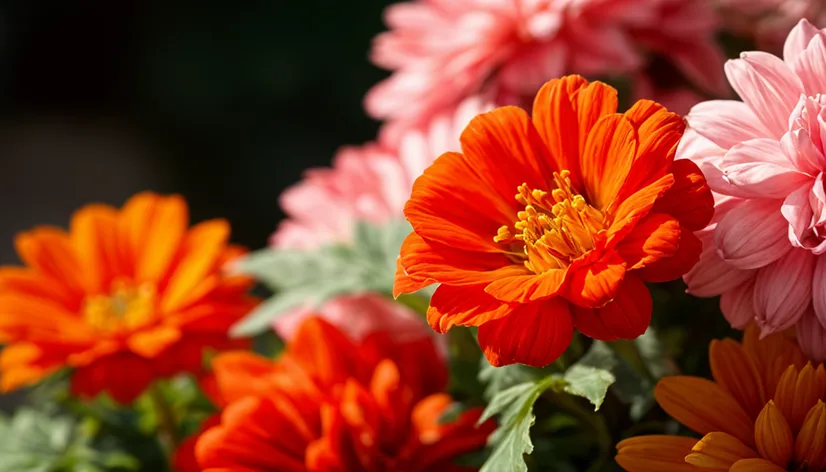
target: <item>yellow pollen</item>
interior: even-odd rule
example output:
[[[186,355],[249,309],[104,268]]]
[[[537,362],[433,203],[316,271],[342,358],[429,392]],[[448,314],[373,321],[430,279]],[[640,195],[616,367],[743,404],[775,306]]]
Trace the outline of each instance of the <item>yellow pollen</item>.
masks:
[[[153,286],[146,284],[135,287],[122,281],[115,281],[112,286],[112,291],[110,295],[97,295],[88,297],[84,303],[82,311],[85,322],[101,333],[112,334],[130,331],[148,324],[154,319],[156,308],[155,304],[156,294]]]
[[[506,224],[498,229],[493,241],[509,246],[509,253],[524,261],[525,267],[537,274],[553,269],[565,268],[575,259],[595,248],[599,240],[604,237],[605,229],[604,216],[600,211],[588,204],[584,198],[575,192],[571,185],[570,173],[567,169],[554,174],[554,181],[556,188],[549,192],[537,189],[531,189],[525,182],[517,188],[516,200],[525,209],[517,213],[517,219],[512,228]],[[522,251],[518,251],[518,246],[522,246]]]

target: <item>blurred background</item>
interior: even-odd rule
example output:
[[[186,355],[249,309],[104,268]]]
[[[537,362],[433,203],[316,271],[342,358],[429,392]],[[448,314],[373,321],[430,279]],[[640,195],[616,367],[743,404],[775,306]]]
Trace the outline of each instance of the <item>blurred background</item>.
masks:
[[[336,149],[343,144],[357,144],[374,138],[378,125],[362,112],[361,97],[386,74],[371,65],[366,57],[371,38],[382,29],[381,11],[392,0],[360,0],[352,3],[335,0],[217,2],[203,1],[188,7],[182,2],[142,1],[66,1],[4,0],[0,6],[0,264],[18,264],[13,244],[14,234],[40,224],[67,226],[72,211],[92,201],[121,205],[130,195],[143,190],[183,194],[188,200],[193,221],[225,216],[233,225],[233,240],[250,248],[262,248],[282,215],[277,196],[309,167],[328,165]],[[11,406],[23,393],[0,398],[0,408]]]

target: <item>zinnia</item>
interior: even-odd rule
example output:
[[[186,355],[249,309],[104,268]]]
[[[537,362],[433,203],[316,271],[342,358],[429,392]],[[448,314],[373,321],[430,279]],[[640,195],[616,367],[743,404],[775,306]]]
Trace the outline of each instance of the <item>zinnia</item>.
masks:
[[[826,464],[826,367],[807,362],[799,348],[780,333],[758,340],[758,329],[751,328],[746,331],[742,345],[730,339],[712,342],[710,349],[711,366],[714,382],[696,377],[679,376],[663,378],[656,386],[655,395],[660,406],[671,416],[693,431],[704,436],[701,440],[679,436],[644,436],[631,438],[619,443],[617,461],[628,472],[693,472],[710,471],[755,472],[822,472]]]
[[[696,105],[687,118],[692,129],[679,154],[700,164],[716,197],[717,209],[715,220],[700,236],[706,243],[700,263],[685,277],[690,293],[699,296],[722,295],[721,305],[723,312],[734,327],[743,328],[754,319],[765,334],[784,330],[796,324],[800,346],[813,359],[826,360],[826,194],[824,172],[826,168],[826,100],[826,34],[803,19],[787,38],[783,60],[767,53],[749,52],[727,64],[726,73],[743,101],[715,100]]]
[[[365,99],[366,110],[374,117],[408,124],[426,122],[434,115],[452,107],[468,96],[481,95],[499,105],[525,105],[547,79],[571,73],[600,76],[637,73],[646,69],[648,52],[658,52],[668,57],[683,74],[702,89],[720,95],[727,93],[720,67],[726,58],[713,38],[718,22],[713,6],[706,0],[418,0],[389,6],[384,19],[391,30],[375,38],[371,57],[374,64],[394,72],[392,76],[371,89]]]
[[[478,341],[493,366],[519,362],[540,367],[553,361],[568,347],[575,327],[588,336],[601,340],[632,339],[643,333],[650,322],[652,301],[644,282],[674,280],[689,270],[700,256],[700,242],[691,232],[705,226],[713,214],[711,194],[699,169],[690,161],[672,160],[684,128],[683,119],[651,101],[639,101],[625,114],[616,113],[617,91],[601,82],[589,83],[577,75],[549,81],[536,96],[532,118],[519,107],[500,108],[475,118],[461,136],[463,153],[444,153],[416,182],[404,211],[414,230],[402,246],[395,292],[409,292],[433,283],[440,283],[428,311],[428,322],[441,334],[455,325],[479,326]]]
[[[443,417],[452,403],[451,397],[443,392],[448,375],[431,339],[422,338],[414,342],[399,343],[379,332],[356,344],[334,326],[319,318],[310,317],[305,320],[283,354],[275,362],[246,352],[220,354],[214,359],[213,366],[221,396],[226,405],[221,414],[220,425],[207,430],[196,443],[196,456],[203,470],[210,472],[237,470],[252,472],[326,471],[359,472],[399,471],[410,472],[467,470],[451,464],[458,456],[482,448],[494,427],[490,421],[476,428],[481,408],[464,411],[450,421]]]
[[[164,197],[145,192],[130,199],[121,210],[97,204],[84,207],[73,216],[69,233],[57,228],[41,227],[17,236],[17,252],[27,267],[0,267],[0,343],[7,345],[0,353],[0,385],[5,391],[33,383],[63,367],[73,368],[72,391],[90,397],[105,390],[121,403],[131,401],[157,377],[201,370],[203,349],[237,347],[240,343],[227,339],[226,330],[254,306],[255,300],[245,294],[252,282],[244,277],[227,277],[221,274],[222,264],[244,253],[241,248],[227,244],[230,228],[225,220],[206,221],[189,228],[186,202],[179,196]]]

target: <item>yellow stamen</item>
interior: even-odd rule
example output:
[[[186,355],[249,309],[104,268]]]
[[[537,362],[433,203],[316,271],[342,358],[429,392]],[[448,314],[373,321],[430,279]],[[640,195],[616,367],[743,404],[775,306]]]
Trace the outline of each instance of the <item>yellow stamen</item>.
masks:
[[[575,192],[571,185],[570,173],[567,169],[554,174],[554,181],[556,188],[549,192],[538,189],[531,189],[525,182],[519,186],[515,198],[520,205],[524,205],[524,210],[517,213],[518,220],[513,225],[513,229],[507,225],[500,227],[493,238],[495,242],[510,246],[519,245],[523,246],[525,267],[536,273],[542,273],[549,270],[567,267],[571,261],[595,248],[599,239],[603,237],[605,230],[604,216],[600,211],[588,204],[584,198]]]
[[[146,284],[135,287],[121,281],[114,281],[111,295],[97,295],[87,298],[83,307],[83,316],[86,323],[102,333],[111,334],[135,329],[150,323],[156,312],[156,295],[154,287]]]

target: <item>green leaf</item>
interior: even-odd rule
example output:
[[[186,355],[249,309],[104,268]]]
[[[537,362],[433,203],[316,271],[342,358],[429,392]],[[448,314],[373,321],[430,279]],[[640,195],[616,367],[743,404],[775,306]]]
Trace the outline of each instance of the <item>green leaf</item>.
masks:
[[[527,472],[527,467],[523,455],[533,453],[534,447],[530,437],[530,430],[536,419],[533,413],[533,405],[542,393],[553,386],[559,384],[560,380],[556,377],[551,376],[543,379],[517,384],[495,394],[480,419],[480,423],[498,415],[499,427],[491,437],[489,444],[493,446],[493,451],[479,472]]]
[[[497,393],[507,389],[515,385],[535,380],[541,377],[543,374],[541,370],[518,364],[509,365],[501,367],[495,367],[490,364],[484,356],[481,357],[478,375],[479,381],[487,385],[484,392],[484,397],[489,400],[495,397]]]
[[[589,400],[594,406],[596,412],[602,404],[609,388],[616,380],[613,374],[607,370],[579,364],[575,364],[566,371],[563,378],[567,384],[564,388],[564,391],[570,394],[583,397]]]
[[[300,306],[318,306],[330,298],[343,294],[369,291],[381,293],[392,293],[396,262],[401,244],[412,229],[405,220],[397,220],[381,225],[360,222],[355,229],[351,243],[326,245],[313,250],[277,249],[270,248],[252,253],[233,265],[234,271],[252,276],[275,292],[273,296],[248,315],[231,329],[231,335],[239,337],[256,335],[267,330],[274,319],[288,310]]]

